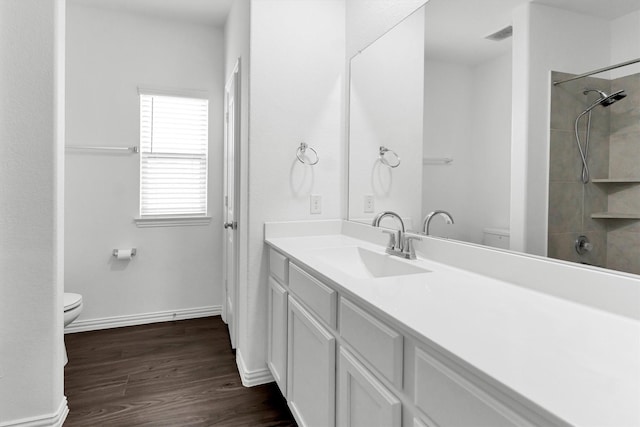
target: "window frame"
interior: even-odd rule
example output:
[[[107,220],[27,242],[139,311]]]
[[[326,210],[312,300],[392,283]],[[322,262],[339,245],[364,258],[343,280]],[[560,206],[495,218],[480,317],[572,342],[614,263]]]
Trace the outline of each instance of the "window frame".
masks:
[[[207,149],[205,165],[206,169],[205,177],[206,181],[205,200],[206,211],[202,214],[162,214],[156,215],[150,214],[142,215],[142,161],[143,157],[141,139],[142,137],[141,112],[138,118],[140,145],[139,153],[140,157],[139,164],[139,174],[140,176],[138,186],[139,193],[138,206],[138,216],[133,219],[138,227],[160,227],[208,225],[211,221],[211,217],[209,214],[210,207],[208,202],[209,194],[209,139],[207,136]],[[174,97],[206,100],[208,104],[207,109],[207,133],[209,136],[210,124],[210,117],[209,110],[210,102],[208,92],[197,90],[184,90],[162,89],[139,86],[138,89],[138,100],[139,112],[142,105],[141,95]]]

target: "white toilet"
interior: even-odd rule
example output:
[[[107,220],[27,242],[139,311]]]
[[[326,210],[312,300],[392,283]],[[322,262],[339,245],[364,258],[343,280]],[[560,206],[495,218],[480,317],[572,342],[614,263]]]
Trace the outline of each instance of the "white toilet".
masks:
[[[82,300],[82,295],[74,293],[64,293],[64,327],[67,327],[71,323],[79,316],[81,312],[83,307]],[[64,364],[66,365],[68,361],[66,350],[66,345],[64,351]]]
[[[483,228],[483,239],[482,243],[487,246],[504,249],[510,249],[510,230],[503,228]]]

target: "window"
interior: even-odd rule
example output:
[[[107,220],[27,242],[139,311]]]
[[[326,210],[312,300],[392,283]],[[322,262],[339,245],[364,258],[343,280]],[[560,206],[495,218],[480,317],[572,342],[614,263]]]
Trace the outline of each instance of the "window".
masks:
[[[185,217],[205,216],[207,212],[208,103],[208,99],[140,93],[140,216],[142,220],[146,218]]]

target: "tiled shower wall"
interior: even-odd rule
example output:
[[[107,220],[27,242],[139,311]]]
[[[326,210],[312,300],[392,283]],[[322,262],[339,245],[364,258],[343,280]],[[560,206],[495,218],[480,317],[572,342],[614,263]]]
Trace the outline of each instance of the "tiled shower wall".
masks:
[[[581,163],[575,137],[574,124],[576,117],[598,97],[597,93],[582,94],[585,88],[598,89],[608,93],[624,88],[628,97],[608,107],[597,106],[592,111],[588,161],[591,178],[639,178],[640,158],[640,74],[612,80],[589,77],[551,87],[551,122],[549,179],[548,256],[569,261],[580,262],[640,274],[640,220],[592,219],[590,214],[598,212],[640,212],[640,184],[598,184],[581,182]],[[593,245],[593,250],[580,256],[574,249],[575,240],[581,235],[586,235]],[[585,139],[587,119],[586,114],[581,120],[579,126],[581,141]],[[564,79],[573,75],[553,72],[552,81]]]
[[[574,131],[574,123],[577,116],[597,98],[597,93],[582,94],[585,88],[599,89],[608,93],[611,89],[609,80],[590,77],[569,82],[556,86],[552,86],[551,101],[551,122],[549,178],[548,256],[569,261],[580,262],[601,266],[606,265],[606,223],[589,218],[592,212],[602,212],[606,210],[607,196],[602,188],[590,182],[585,185],[580,181],[582,167]],[[589,168],[591,177],[607,177],[609,166],[609,146],[610,112],[608,108],[596,107],[592,112],[589,148]],[[574,241],[581,235],[586,235],[593,245],[593,250],[585,255],[578,255],[574,248]],[[580,137],[584,142],[587,116],[580,120]],[[560,80],[573,76],[568,74],[553,72],[552,81]]]
[[[627,94],[626,98],[612,105],[610,115],[611,122],[609,176],[613,178],[640,179],[640,73],[613,80],[611,90],[615,91],[624,89]],[[640,274],[640,220],[609,220],[607,238],[607,267],[618,270]],[[608,199],[608,207],[610,212],[635,213],[640,213],[640,183],[610,185]]]

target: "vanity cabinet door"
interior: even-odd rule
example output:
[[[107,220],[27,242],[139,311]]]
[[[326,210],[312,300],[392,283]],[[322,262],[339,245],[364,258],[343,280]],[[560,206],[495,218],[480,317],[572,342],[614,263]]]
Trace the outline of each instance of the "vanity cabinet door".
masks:
[[[338,410],[337,425],[341,427],[371,427],[375,426],[388,427],[399,427],[401,423],[401,402],[364,367],[357,360],[353,355],[343,348],[340,349],[338,376]]]
[[[415,406],[437,425],[441,427],[473,426],[482,427],[516,427],[533,426],[530,422],[521,417],[455,371],[422,349],[415,348],[415,381],[414,400]]]
[[[335,425],[335,338],[293,298],[289,295],[288,304],[288,371],[287,396],[290,408],[296,420],[301,426],[318,427],[330,427]]]
[[[286,390],[287,380],[287,291],[273,277],[269,277],[268,310],[268,343],[267,364],[283,396],[287,396]]]

